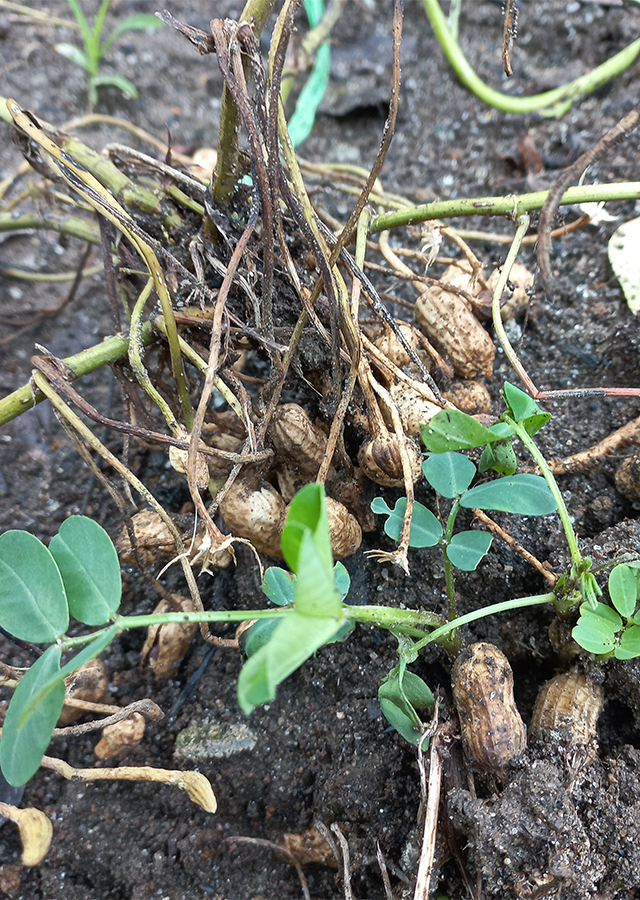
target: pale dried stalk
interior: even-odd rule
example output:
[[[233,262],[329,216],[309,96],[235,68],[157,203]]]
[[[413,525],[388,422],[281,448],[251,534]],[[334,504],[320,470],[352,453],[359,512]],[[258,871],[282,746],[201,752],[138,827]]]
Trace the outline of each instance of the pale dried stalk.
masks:
[[[218,806],[209,780],[199,772],[160,769],[149,766],[133,767],[126,766],[110,768],[88,769],[75,768],[60,759],[43,756],[40,767],[52,770],[67,780],[89,782],[108,780],[144,781],[174,785],[184,790],[192,801],[210,813],[214,813]]]
[[[640,444],[640,416],[615,431],[597,444],[592,447],[580,452],[564,458],[552,460],[548,462],[549,467],[555,475],[572,473],[588,467],[598,462],[604,457],[631,444]]]

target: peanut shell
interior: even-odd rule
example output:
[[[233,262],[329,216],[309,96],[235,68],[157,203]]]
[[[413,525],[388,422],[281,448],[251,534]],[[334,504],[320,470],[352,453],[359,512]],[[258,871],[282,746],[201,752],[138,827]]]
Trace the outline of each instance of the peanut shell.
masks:
[[[275,559],[283,559],[280,541],[286,506],[283,499],[273,486],[264,481],[257,482],[253,479],[242,479],[235,482],[220,504],[220,511],[228,527],[234,535],[248,539],[258,550]]]
[[[138,713],[132,713],[129,717],[106,727],[103,730],[102,737],[94,749],[95,755],[100,759],[106,759],[117,756],[123,755],[141,742],[144,735],[146,724],[144,717]]]
[[[499,649],[490,643],[480,642],[472,645],[461,653],[456,660],[452,672],[453,697],[459,715],[463,748],[466,754],[480,770],[502,777],[510,763],[521,756],[526,746],[526,729],[515,703],[513,693],[513,674],[507,658]]]
[[[574,669],[566,673],[560,674],[544,684],[537,697],[531,719],[530,732],[532,738],[539,739],[550,731],[559,732],[562,741],[570,746],[581,746],[589,744],[595,739],[597,721],[603,705],[603,688],[589,680],[583,672]]]

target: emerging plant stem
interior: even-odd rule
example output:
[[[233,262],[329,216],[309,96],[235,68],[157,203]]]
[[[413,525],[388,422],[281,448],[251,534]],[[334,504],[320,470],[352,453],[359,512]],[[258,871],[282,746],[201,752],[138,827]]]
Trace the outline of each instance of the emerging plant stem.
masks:
[[[455,595],[455,584],[453,572],[453,567],[448,555],[447,549],[452,539],[455,522],[460,506],[460,498],[458,498],[453,505],[448,518],[445,531],[442,542],[444,554],[445,568],[446,588],[449,606],[449,617],[450,621],[455,620],[457,615],[457,607]]]
[[[435,35],[446,57],[462,84],[472,93],[489,105],[508,113],[523,114],[540,111],[543,115],[560,116],[567,111],[577,97],[591,93],[632,65],[640,53],[640,38],[592,71],[565,85],[530,97],[514,97],[490,88],[472,69],[454,37],[449,30],[438,0],[423,0],[423,6]]]

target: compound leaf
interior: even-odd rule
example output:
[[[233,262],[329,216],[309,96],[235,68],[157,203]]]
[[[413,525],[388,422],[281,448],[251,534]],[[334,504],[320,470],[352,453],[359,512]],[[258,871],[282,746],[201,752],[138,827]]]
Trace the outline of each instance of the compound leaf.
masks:
[[[410,547],[421,548],[435,546],[442,537],[443,531],[438,520],[431,511],[419,503],[415,503],[410,533]],[[373,511],[389,515],[384,527],[385,533],[394,540],[399,540],[406,508],[406,498],[398,498],[393,510],[390,510],[386,503],[379,498],[375,498],[371,505]],[[383,503],[385,508],[381,509]]]
[[[620,660],[636,658],[640,656],[640,626],[634,624],[621,635],[619,646],[615,650],[614,656]]]
[[[493,433],[471,416],[458,410],[452,410],[446,409],[437,414],[428,422],[420,425],[422,439],[428,451],[435,453],[442,453],[479,447],[498,439],[502,436]]]
[[[612,603],[621,616],[629,618],[634,614],[638,597],[638,584],[634,570],[629,566],[622,564],[614,567],[609,575],[608,584],[609,593]]]

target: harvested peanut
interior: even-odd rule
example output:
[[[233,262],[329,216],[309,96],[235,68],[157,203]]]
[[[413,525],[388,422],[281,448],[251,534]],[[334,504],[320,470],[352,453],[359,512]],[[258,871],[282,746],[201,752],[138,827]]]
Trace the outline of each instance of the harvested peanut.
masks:
[[[288,853],[283,855],[284,861],[290,862],[290,853],[301,866],[319,864],[337,868],[338,864],[329,845],[315,827],[311,826],[308,830],[301,834],[289,833],[284,833],[279,836],[276,842]]]
[[[310,480],[316,476],[324,455],[327,444],[326,435],[316,426],[311,421],[304,409],[296,404],[291,403],[281,405],[276,410],[270,430],[271,440],[276,451],[278,462],[283,463],[302,475],[308,475]]]
[[[331,543],[334,559],[339,560],[352,555],[358,550],[362,541],[362,531],[357,520],[343,504],[327,496],[326,503]]]
[[[413,437],[420,437],[420,424],[428,421],[441,411],[442,407],[429,400],[405,382],[400,382],[390,386],[389,392],[398,410],[405,433]]]
[[[144,717],[139,713],[133,713],[129,717],[104,728],[101,739],[95,747],[94,752],[98,758],[103,759],[123,755],[142,741],[146,725]]]
[[[391,487],[402,487],[404,483],[403,468],[398,443],[398,438],[392,434],[366,441],[361,447],[358,454],[358,462],[363,471],[371,480],[380,485]],[[409,455],[413,482],[417,482],[421,476],[422,456],[418,445],[412,437],[405,437],[406,444]]]
[[[640,454],[636,453],[624,459],[615,472],[615,486],[619,494],[628,499],[634,501],[640,500]]]
[[[452,382],[442,394],[443,398],[453,403],[456,408],[470,415],[490,414],[492,405],[491,397],[487,388],[481,382],[472,380],[457,380]]]
[[[513,693],[513,674],[507,658],[499,649],[490,643],[480,642],[472,645],[461,653],[456,660],[452,672],[453,697],[459,715],[463,748],[468,756],[480,770],[502,777],[510,763],[521,756],[526,746],[526,729],[515,703]]]
[[[438,285],[428,287],[419,297],[416,303],[416,317],[421,330],[437,345],[451,362],[457,375],[467,378],[473,378],[479,375],[491,376],[496,349],[490,337],[461,296]],[[470,273],[451,265],[444,273],[441,280],[443,284],[450,284],[470,292],[474,291]]]
[[[406,350],[399,341],[397,337],[389,327],[386,325],[383,334],[374,341],[376,347],[393,363],[400,368],[407,367],[414,365]],[[421,335],[413,326],[403,323],[397,323],[400,330],[413,350],[417,351],[421,343]]]
[[[534,275],[522,264],[515,262],[512,267],[509,276],[509,285],[515,287],[509,298],[501,307],[501,317],[503,321],[514,318],[520,309],[524,309],[529,304],[529,291],[534,282]],[[490,276],[488,283],[490,288],[494,289],[500,274],[500,269],[495,269]]]
[[[590,744],[595,738],[597,721],[603,705],[603,694],[602,687],[592,681],[582,672],[574,668],[571,671],[558,675],[543,685],[535,702],[530,728],[531,739],[540,739],[551,731],[558,733],[561,741],[570,746],[578,746]]]
[[[174,677],[190,645],[192,637],[197,629],[197,623],[170,623],[149,627],[141,655],[141,661],[143,665],[148,660],[149,667],[153,672],[156,680]],[[177,611],[190,612],[194,610],[193,601],[189,598],[183,598],[176,595],[178,603],[172,608],[166,600],[162,600],[154,610],[153,614],[160,614],[169,611]]]
[[[285,514],[285,503],[281,495],[268,483],[264,481],[257,482],[253,479],[242,479],[235,482],[220,504],[220,511],[228,527],[234,535],[248,539],[258,550],[275,559],[283,559],[280,540]]]

